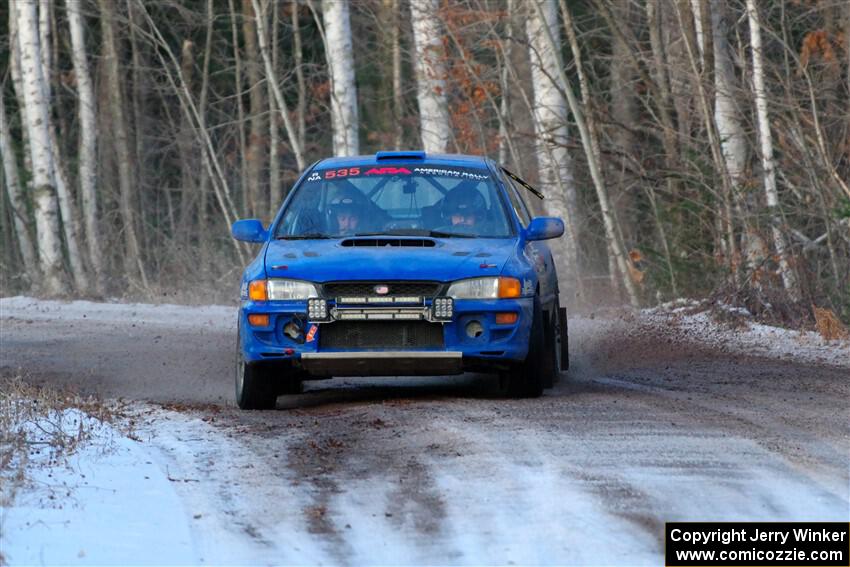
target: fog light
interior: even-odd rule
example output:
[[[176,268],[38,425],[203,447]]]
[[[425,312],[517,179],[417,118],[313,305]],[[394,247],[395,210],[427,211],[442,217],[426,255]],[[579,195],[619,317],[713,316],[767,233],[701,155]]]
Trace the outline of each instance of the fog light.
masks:
[[[327,302],[323,299],[315,298],[308,300],[308,318],[311,320],[324,320],[328,318]]]
[[[476,321],[472,321],[467,324],[465,329],[468,337],[473,338],[478,338],[483,335],[484,329],[480,322]]]
[[[518,313],[504,312],[506,313],[497,313],[495,319],[496,324],[512,324],[516,323],[518,319]]]
[[[432,310],[434,319],[451,319],[453,316],[453,299],[449,297],[438,297],[433,300]]]
[[[265,327],[269,325],[270,318],[268,314],[248,314],[248,321],[250,325],[260,327]]]

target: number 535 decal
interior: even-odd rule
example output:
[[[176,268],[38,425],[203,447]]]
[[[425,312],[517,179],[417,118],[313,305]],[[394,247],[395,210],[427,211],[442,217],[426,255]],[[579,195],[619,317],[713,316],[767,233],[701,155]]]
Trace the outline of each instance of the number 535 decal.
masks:
[[[324,172],[324,179],[331,179],[339,177],[344,177],[361,175],[360,174],[361,171],[359,167],[353,167],[349,168],[345,168],[334,170],[328,170]]]

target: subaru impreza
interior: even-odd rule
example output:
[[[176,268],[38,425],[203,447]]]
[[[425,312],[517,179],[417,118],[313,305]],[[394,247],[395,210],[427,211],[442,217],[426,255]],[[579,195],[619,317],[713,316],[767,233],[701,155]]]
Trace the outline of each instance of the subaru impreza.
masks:
[[[301,174],[268,229],[257,219],[235,221],[232,227],[233,238],[262,245],[254,260],[245,268],[241,282],[235,378],[236,402],[243,409],[273,409],[278,396],[300,393],[304,381],[341,376],[371,376],[452,375],[469,371],[499,374],[501,389],[515,397],[538,397],[568,366],[566,314],[559,302],[558,278],[547,240],[561,237],[565,229],[562,219],[534,216],[526,198],[543,199],[543,195],[509,171],[483,156],[432,155],[421,152],[380,152],[376,155],[323,159]]]

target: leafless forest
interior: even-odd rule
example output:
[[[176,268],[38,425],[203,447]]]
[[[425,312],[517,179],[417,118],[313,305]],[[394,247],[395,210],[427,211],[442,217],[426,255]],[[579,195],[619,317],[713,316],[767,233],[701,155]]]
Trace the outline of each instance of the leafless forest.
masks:
[[[0,5],[0,110],[3,191],[0,200],[0,292],[62,296],[155,298],[165,300],[226,301],[234,297],[238,273],[253,251],[231,239],[228,225],[237,218],[258,217],[268,223],[303,168],[322,157],[409,148],[490,155],[547,193],[539,212],[564,216],[568,228],[556,251],[569,301],[614,301],[646,306],[682,296],[714,296],[775,320],[811,322],[815,305],[850,321],[850,3],[845,0],[302,0],[11,0]]]

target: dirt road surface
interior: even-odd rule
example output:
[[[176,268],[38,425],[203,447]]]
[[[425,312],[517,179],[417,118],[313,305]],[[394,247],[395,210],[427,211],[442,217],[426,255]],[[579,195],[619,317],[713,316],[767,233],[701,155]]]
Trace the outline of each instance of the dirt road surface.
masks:
[[[661,564],[664,522],[691,520],[850,520],[850,372],[847,365],[824,365],[733,354],[678,338],[674,332],[641,321],[579,318],[570,321],[573,369],[539,400],[499,399],[492,377],[469,374],[452,378],[337,379],[309,383],[303,395],[278,399],[277,411],[241,412],[233,407],[234,309],[224,308],[89,307],[72,309],[6,306],[2,314],[2,374],[22,374],[28,381],[73,387],[83,392],[138,402],[146,421],[140,433],[159,466],[168,471],[191,529],[199,558],[213,562],[588,564]]]

